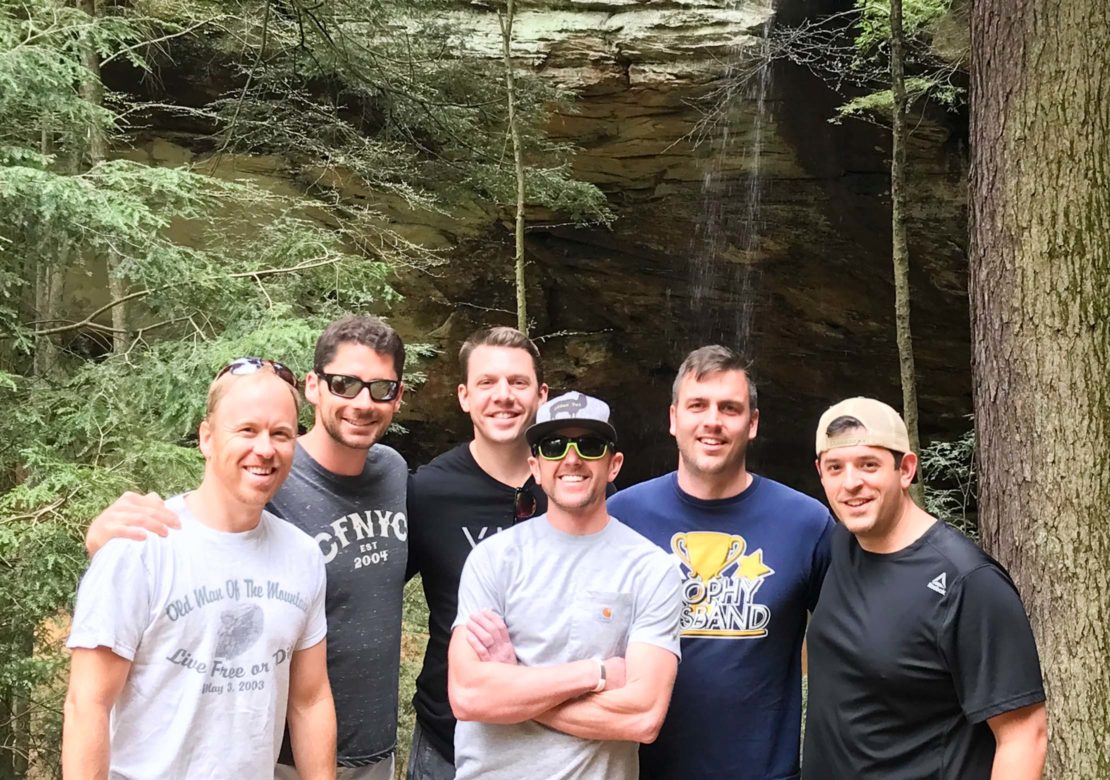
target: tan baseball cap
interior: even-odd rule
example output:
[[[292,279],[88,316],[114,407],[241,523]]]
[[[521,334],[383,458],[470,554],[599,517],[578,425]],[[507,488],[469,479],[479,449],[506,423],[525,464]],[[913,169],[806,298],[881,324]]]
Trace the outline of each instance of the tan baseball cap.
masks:
[[[900,453],[910,452],[909,438],[905,424],[898,412],[887,404],[871,398],[853,397],[842,401],[828,408],[821,416],[816,433],[816,452],[818,456],[830,449],[860,445],[881,447]],[[853,428],[830,437],[826,433],[830,423],[843,416],[853,417],[861,423],[862,428]]]

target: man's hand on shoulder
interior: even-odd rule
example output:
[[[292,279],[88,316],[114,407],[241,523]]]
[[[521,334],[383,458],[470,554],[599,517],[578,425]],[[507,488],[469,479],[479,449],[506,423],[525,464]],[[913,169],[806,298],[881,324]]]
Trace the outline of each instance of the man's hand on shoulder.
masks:
[[[125,538],[143,541],[149,532],[165,537],[171,528],[181,528],[177,515],[166,507],[162,497],[153,492],[142,495],[130,491],[125,493],[97,516],[90,525],[85,538],[86,549],[90,558],[112,538]]]
[[[517,664],[518,660],[504,621],[492,610],[487,609],[470,615],[465,628],[467,642],[477,655],[480,661],[513,664]]]

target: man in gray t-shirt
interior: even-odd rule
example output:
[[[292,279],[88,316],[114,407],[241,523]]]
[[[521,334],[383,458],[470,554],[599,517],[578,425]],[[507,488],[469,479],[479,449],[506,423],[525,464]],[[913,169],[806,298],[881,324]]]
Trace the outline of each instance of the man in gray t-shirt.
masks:
[[[680,579],[674,563],[660,549],[606,513],[605,486],[616,477],[623,459],[615,450],[616,437],[606,403],[580,393],[569,393],[544,404],[526,434],[533,453],[528,464],[548,498],[548,513],[496,535],[476,546],[464,566],[449,652],[448,687],[452,708],[459,721],[455,734],[456,778],[567,778],[635,778],[638,772],[637,743],[653,740],[666,714],[679,656]]]

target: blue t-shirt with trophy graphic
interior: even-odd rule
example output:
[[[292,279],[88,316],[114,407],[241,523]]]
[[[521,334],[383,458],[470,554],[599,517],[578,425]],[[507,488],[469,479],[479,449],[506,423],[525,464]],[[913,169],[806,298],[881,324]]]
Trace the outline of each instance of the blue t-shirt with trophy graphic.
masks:
[[[681,633],[682,657],[667,718],[655,743],[641,747],[641,778],[720,780],[786,780],[798,777],[801,712],[801,650],[808,614],[815,608],[828,562],[829,538],[835,523],[822,503],[770,479],[754,475],[751,485],[737,496],[715,500],[700,500],[679,489],[676,471],[618,492],[607,501],[610,513],[678,559],[683,577]]]

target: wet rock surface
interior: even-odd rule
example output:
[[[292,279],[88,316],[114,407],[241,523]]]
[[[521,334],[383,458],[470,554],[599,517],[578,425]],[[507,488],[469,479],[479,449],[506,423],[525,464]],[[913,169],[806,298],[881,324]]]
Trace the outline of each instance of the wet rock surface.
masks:
[[[674,467],[676,453],[666,425],[673,374],[688,349],[715,340],[752,355],[762,415],[753,468],[811,492],[819,491],[812,465],[813,426],[824,407],[848,395],[867,393],[901,407],[893,316],[894,294],[889,245],[889,140],[886,130],[858,121],[838,126],[827,121],[841,100],[813,75],[787,63],[774,64],[761,97],[752,85],[741,89],[700,144],[694,141],[724,69],[745,72],[759,55],[768,9],[756,3],[611,3],[561,3],[562,11],[526,14],[517,22],[521,49],[534,67],[577,92],[576,112],[556,116],[552,129],[581,148],[574,163],[577,174],[603,188],[619,218],[610,229],[552,224],[537,213],[527,232],[529,303],[553,392],[579,388],[611,402],[627,459],[621,482],[640,480]],[[970,394],[966,269],[965,161],[959,120],[943,116],[919,122],[911,143],[911,284],[923,439],[956,434],[966,428]],[[412,434],[395,442],[416,464],[469,435],[469,425],[453,403],[458,344],[474,328],[487,323],[512,324],[511,227],[506,220],[461,243],[449,277],[404,279],[407,298],[394,314],[409,336],[430,341],[445,352],[427,365],[429,380],[401,415]],[[752,196],[760,201],[754,238],[748,206]],[[757,136],[762,140],[758,165],[751,151]],[[754,197],[751,176],[758,168],[759,184]]]
[[[721,0],[546,0],[526,3],[515,28],[520,62],[576,94],[574,110],[554,116],[550,131],[576,144],[574,171],[603,190],[618,218],[612,227],[575,227],[541,211],[530,212],[527,236],[529,309],[553,394],[579,388],[611,403],[627,460],[619,483],[637,481],[673,468],[677,457],[666,426],[671,383],[684,353],[703,343],[722,342],[752,355],[762,418],[750,463],[757,471],[819,494],[812,463],[813,426],[824,407],[850,394],[873,395],[901,407],[893,316],[894,294],[889,245],[889,135],[865,122],[828,123],[841,99],[809,72],[783,62],[737,91],[719,112],[714,109],[725,72],[744,73],[759,62],[769,5]],[[415,215],[368,192],[351,192],[350,197],[378,199],[407,237],[449,252],[450,263],[435,269],[402,272],[397,285],[407,298],[387,313],[408,341],[429,343],[441,352],[421,365],[429,379],[407,398],[398,420],[410,433],[388,438],[415,466],[470,436],[469,420],[456,407],[457,349],[467,334],[485,324],[514,324],[511,213],[483,203],[453,203],[451,213]],[[910,145],[910,231],[912,300],[923,439],[959,434],[971,407],[966,287],[965,128],[961,119],[943,115],[919,121]],[[201,128],[159,125],[134,155],[169,164],[192,158],[188,149]],[[490,57],[499,56],[496,16],[462,3],[452,20]],[[283,187],[296,186],[279,159],[225,156],[221,164]],[[203,89],[182,75],[167,88]],[[708,114],[716,119],[710,129],[698,127]]]

